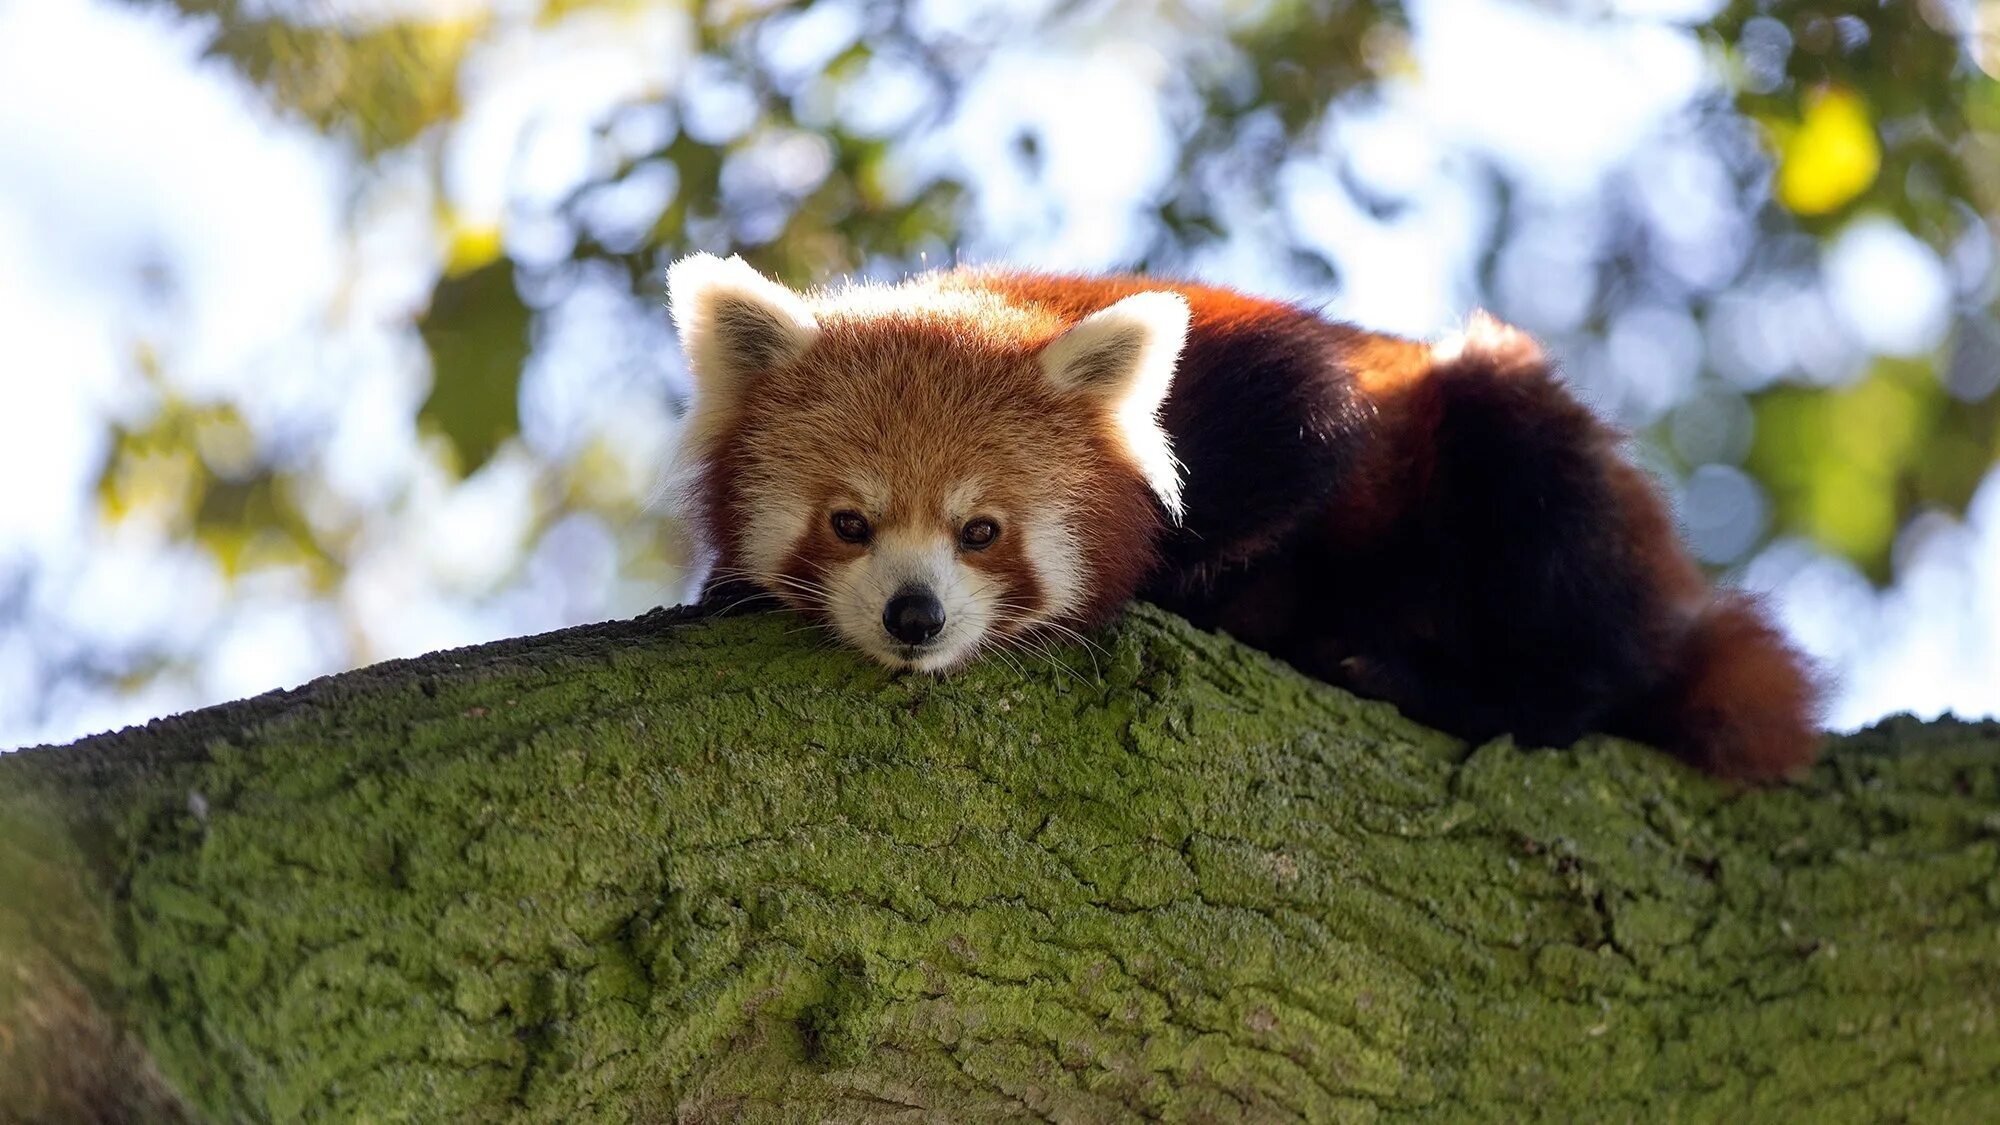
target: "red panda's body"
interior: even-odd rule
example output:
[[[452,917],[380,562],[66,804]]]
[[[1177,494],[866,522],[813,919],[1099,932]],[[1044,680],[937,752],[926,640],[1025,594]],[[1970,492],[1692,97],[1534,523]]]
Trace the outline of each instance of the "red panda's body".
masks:
[[[1472,738],[1510,732],[1525,742],[1559,745],[1595,729],[1647,738],[1716,773],[1747,778],[1779,777],[1813,757],[1815,692],[1800,659],[1745,598],[1713,590],[1683,550],[1656,489],[1617,453],[1618,436],[1568,395],[1531,339],[1483,317],[1451,344],[1432,345],[1364,332],[1291,306],[1215,288],[1134,277],[1088,278],[965,270],[799,299],[736,264],[703,265],[675,278],[675,309],[697,370],[697,417],[690,436],[696,523],[725,577],[744,577],[833,622],[851,641],[889,663],[935,670],[1025,634],[1091,625],[1140,596],[1271,652],[1312,675],[1394,703],[1416,718]]]

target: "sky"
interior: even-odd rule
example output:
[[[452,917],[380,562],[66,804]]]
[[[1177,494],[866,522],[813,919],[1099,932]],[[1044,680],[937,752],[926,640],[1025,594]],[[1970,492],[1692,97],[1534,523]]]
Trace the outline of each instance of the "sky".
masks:
[[[497,226],[508,254],[528,263],[551,252],[547,210],[593,170],[593,128],[641,148],[659,124],[620,107],[687,79],[690,29],[674,14],[585,15],[549,29],[506,19],[464,72],[464,116],[443,147],[441,188],[414,166],[363,169],[343,147],[276,115],[233,71],[202,56],[202,34],[159,9],[90,0],[0,1],[0,392],[0,595],[0,747],[51,742],[302,681],[352,665],[625,614],[680,597],[673,575],[626,566],[635,530],[578,514],[539,528],[546,463],[602,450],[620,487],[643,493],[671,450],[680,365],[665,317],[605,280],[586,278],[551,307],[523,383],[523,437],[463,482],[430,457],[412,419],[428,385],[427,359],[410,329],[449,251],[432,219],[442,204],[466,227]],[[1267,266],[1277,234],[1268,216],[1244,215],[1200,264],[1206,278],[1278,296],[1329,301],[1330,314],[1414,336],[1445,333],[1471,309],[1479,235],[1495,220],[1466,155],[1511,168],[1530,189],[1520,206],[1549,236],[1502,263],[1529,296],[1511,314],[1539,332],[1572,328],[1581,314],[1563,250],[1603,236],[1589,201],[1606,177],[1637,163],[1651,170],[1661,212],[1689,241],[1693,270],[1741,234],[1712,199],[1719,172],[1663,128],[1716,79],[1681,22],[1707,10],[1655,2],[1585,23],[1509,0],[1426,0],[1412,5],[1411,74],[1373,101],[1335,107],[1321,145],[1349,155],[1356,176],[1409,202],[1386,217],[1359,208],[1310,151],[1287,163],[1276,193],[1287,227],[1341,268],[1338,294],[1292,292]],[[1159,100],[1174,50],[1143,35],[1003,46],[942,129],[905,154],[911,169],[959,168],[979,184],[961,254],[1050,268],[1112,267],[1137,250],[1139,205],[1172,173],[1172,117]],[[1898,539],[1896,583],[1879,593],[1850,564],[1781,540],[1737,567],[1731,579],[1762,594],[1838,686],[1829,722],[1844,729],[1892,712],[1994,714],[2000,703],[2000,476],[1991,473],[1965,516],[1923,515]],[[107,524],[95,492],[112,422],[144,420],[164,392],[180,395],[235,404],[256,435],[309,434],[310,477],[328,512],[364,514],[347,580],[330,596],[281,566],[232,584],[206,553],[141,515]],[[1837,240],[1824,291],[1773,294],[1743,316],[1767,318],[1765,371],[1812,359],[1830,317],[1881,353],[1922,354],[1945,331],[1950,265],[1889,223],[1862,220]],[[1643,309],[1612,326],[1599,353],[1573,358],[1582,393],[1621,422],[1643,424],[1683,397],[1713,343],[1682,315]],[[1761,499],[1739,472],[1720,464],[1695,473],[1677,498],[1694,540],[1759,527]],[[849,118],[890,131],[926,97],[913,76],[884,70]],[[602,203],[606,225],[644,223],[676,189],[670,167]],[[810,70],[851,29],[828,12],[777,47],[791,66]],[[722,84],[696,101],[685,127],[726,139],[743,129],[741,102]],[[794,136],[759,162],[769,175],[812,181],[827,154]],[[1027,124],[1044,136],[1046,180],[1031,180],[1007,140]],[[132,673],[92,684],[62,674],[80,660]],[[923,19],[973,19],[975,6],[934,3]],[[174,670],[141,675],[163,653]],[[382,12],[429,6],[382,0]]]

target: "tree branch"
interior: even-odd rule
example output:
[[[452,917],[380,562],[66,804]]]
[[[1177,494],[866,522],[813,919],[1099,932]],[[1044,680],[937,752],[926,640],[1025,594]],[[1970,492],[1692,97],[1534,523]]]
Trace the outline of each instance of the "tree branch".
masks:
[[[379,666],[64,747],[0,757],[0,1104],[25,1117],[201,1118],[1059,1120],[1441,1117],[1451,1119],[1990,1118],[2000,1102],[2000,725],[1894,720],[1843,741],[1803,785],[1732,790],[1642,748],[1599,738],[1560,752],[1465,746],[1143,607],[1091,648],[995,658],[946,680],[894,676],[848,653],[803,642],[795,617],[661,614]]]

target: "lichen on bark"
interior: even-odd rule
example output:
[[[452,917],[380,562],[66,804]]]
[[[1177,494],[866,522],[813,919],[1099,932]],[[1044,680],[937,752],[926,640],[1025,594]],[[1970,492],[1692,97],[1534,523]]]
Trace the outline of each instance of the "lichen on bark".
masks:
[[[1845,740],[1798,786],[1732,789],[1633,744],[1598,738],[1562,751],[1463,745],[1143,606],[1093,645],[987,662],[942,679],[895,675],[810,639],[789,615],[655,616],[395,663],[61,748],[0,757],[0,970],[0,1096],[53,1096],[5,1068],[53,1039],[24,1015],[70,995],[108,1057],[148,1060],[194,1116],[218,1119],[1128,1120],[1633,1119],[1989,1120],[2000,1114],[2000,725],[1895,721]]]

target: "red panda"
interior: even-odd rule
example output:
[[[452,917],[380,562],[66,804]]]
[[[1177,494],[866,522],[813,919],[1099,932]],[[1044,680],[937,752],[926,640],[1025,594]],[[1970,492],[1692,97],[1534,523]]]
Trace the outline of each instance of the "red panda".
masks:
[[[1395,705],[1414,718],[1474,740],[1506,733],[1532,745],[1565,745],[1592,729],[1638,737],[1726,778],[1778,779],[1816,755],[1817,686],[1804,661],[1747,596],[1713,589],[1683,548],[1657,489],[1619,454],[1619,435],[1570,395],[1533,339],[1482,314],[1448,342],[1425,343],[1362,331],[1296,307],[1219,288],[1131,276],[1098,278],[968,269],[796,294],[737,260],[694,254],[669,269],[669,303],[696,385],[681,454],[689,518],[719,582],[746,582],[827,623],[855,648],[892,667],[939,673],[994,647],[1100,624],[1131,598],[1146,599],[1278,656],[1308,674]]]

